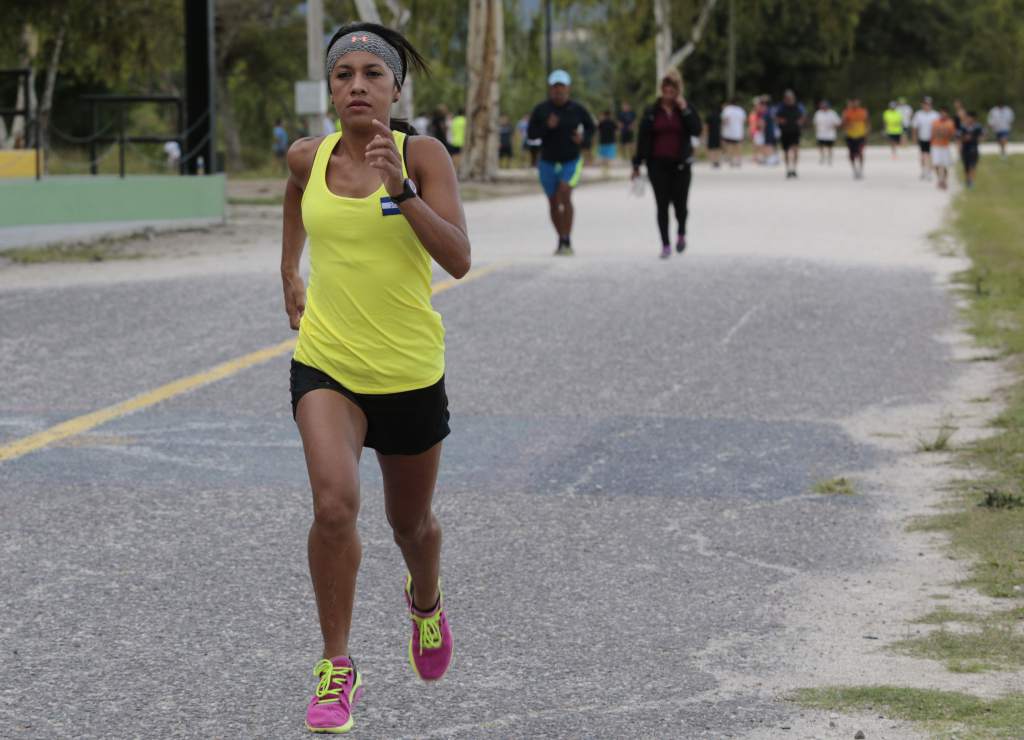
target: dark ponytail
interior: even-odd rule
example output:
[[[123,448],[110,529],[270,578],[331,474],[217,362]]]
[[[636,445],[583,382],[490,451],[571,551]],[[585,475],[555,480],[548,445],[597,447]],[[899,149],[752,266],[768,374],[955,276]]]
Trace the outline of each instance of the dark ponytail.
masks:
[[[410,68],[420,73],[429,75],[429,68],[426,61],[402,33],[382,25],[370,22],[354,22],[344,25],[338,29],[325,47],[325,63],[326,56],[337,39],[345,35],[365,31],[373,33],[379,36],[396,49],[399,56],[403,74],[403,81]],[[391,129],[411,135],[418,133],[407,120],[393,118],[389,120]],[[327,79],[328,94],[330,97],[330,79]]]

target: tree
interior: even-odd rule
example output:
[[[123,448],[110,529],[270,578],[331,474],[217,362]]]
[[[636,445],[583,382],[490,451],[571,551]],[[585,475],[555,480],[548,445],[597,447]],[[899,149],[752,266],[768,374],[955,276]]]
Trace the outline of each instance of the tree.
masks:
[[[414,75],[407,68],[400,99],[393,105],[392,116],[408,121],[414,117]],[[391,16],[389,26],[394,29],[404,34],[411,15],[410,10],[397,0],[383,0]],[[382,19],[376,4],[375,0],[354,0],[361,21],[382,24]]]
[[[274,118],[292,118],[293,81],[305,77],[305,22],[291,0],[265,0],[257,4],[246,0],[218,0],[215,6],[215,51],[218,127],[223,138],[227,169],[235,171],[243,169],[243,130],[254,144],[259,143],[261,152],[269,152],[269,129]]]
[[[182,23],[180,2],[176,0],[35,0],[31,3],[16,3],[4,16],[7,27],[20,29],[20,33],[0,35],[0,66],[13,65],[30,68],[30,106],[33,117],[38,118],[44,152],[48,150],[51,132],[51,114],[57,104],[62,104],[70,121],[76,119],[75,100],[60,100],[60,78],[68,74],[80,81],[90,81],[94,88],[123,92],[152,91],[152,80],[167,81],[167,69],[180,68]],[[24,120],[12,122],[12,135],[21,136],[27,133]],[[162,33],[145,34],[137,32],[139,28],[160,28]],[[15,104],[21,108],[23,94],[19,88]],[[39,80],[44,81],[41,99],[37,89]]]
[[[471,0],[470,5],[467,56],[467,68],[469,72],[469,82],[466,99],[467,127],[462,166],[462,176],[467,179],[492,180],[496,177],[498,166],[498,122],[502,60],[504,52],[504,11],[501,0]]]
[[[701,8],[697,19],[693,22],[687,42],[681,47],[673,52],[672,26],[669,5],[669,0],[654,0],[655,23],[657,28],[656,45],[656,69],[658,80],[671,67],[679,67],[696,49],[701,40],[709,19],[719,0],[702,0]]]

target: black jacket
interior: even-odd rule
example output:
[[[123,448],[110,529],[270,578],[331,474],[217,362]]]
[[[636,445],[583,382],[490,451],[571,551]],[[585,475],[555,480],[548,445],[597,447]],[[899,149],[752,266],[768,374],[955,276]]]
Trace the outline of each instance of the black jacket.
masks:
[[[655,113],[661,101],[657,101],[645,109],[640,120],[636,152],[633,161],[634,168],[638,168],[641,164],[650,159],[653,142],[652,132]],[[681,161],[686,162],[692,161],[693,151],[691,137],[700,137],[702,130],[702,123],[698,114],[692,105],[688,104],[686,110],[682,112],[682,122]],[[677,105],[676,110],[680,110]]]
[[[571,99],[564,105],[558,108],[549,99],[535,106],[530,119],[528,129],[528,139],[542,140],[540,159],[552,162],[568,162],[580,158],[580,147],[587,148],[594,133],[595,127],[592,117],[585,107]],[[583,127],[582,143],[578,145],[573,141],[573,137],[579,126]],[[558,125],[554,128],[548,128],[547,119],[552,113],[558,118]]]

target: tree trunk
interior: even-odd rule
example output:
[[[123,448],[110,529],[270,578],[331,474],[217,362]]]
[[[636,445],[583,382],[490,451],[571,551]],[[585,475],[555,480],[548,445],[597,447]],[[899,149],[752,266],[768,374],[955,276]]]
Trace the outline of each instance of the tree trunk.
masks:
[[[60,27],[54,43],[47,70],[43,98],[39,109],[41,145],[43,156],[43,169],[45,173],[48,167],[50,142],[49,131],[49,123],[56,80],[58,72],[61,54],[67,29],[68,17],[66,13],[62,18]]]
[[[25,93],[23,85],[18,85],[15,107],[19,109],[28,107],[28,116],[18,115],[13,118],[7,142],[7,148],[14,148],[19,142],[23,148],[31,145],[29,128],[28,124],[32,119],[37,107],[35,88],[35,67],[34,63],[38,52],[38,35],[31,25],[27,23],[22,28],[22,55],[19,60],[19,67],[29,69],[29,100],[25,100]]]
[[[672,47],[671,14],[668,0],[654,0],[654,6],[656,30],[656,68],[657,80],[656,84],[660,86],[660,80],[668,69],[672,67],[679,67],[697,48],[711,15],[717,4],[718,0],[704,0],[700,13],[691,30],[690,37],[682,47],[673,52]]]
[[[392,109],[392,116],[411,122],[415,115],[414,108],[414,76],[407,68],[401,96]],[[401,33],[405,33],[411,14],[410,10],[397,0],[386,0],[386,4],[392,15],[392,27]]]
[[[669,59],[666,68],[674,66],[681,66],[686,59],[694,52],[702,37],[707,24],[711,15],[717,4],[718,0],[705,0],[705,1],[697,20],[692,29],[690,38],[684,46],[674,52]]]
[[[467,68],[469,75],[466,110],[467,114],[467,128],[464,146],[461,173],[465,179],[495,180],[498,168],[498,121],[501,71],[504,48],[503,4],[501,0],[470,0],[469,27],[467,55]]]
[[[226,168],[228,172],[237,172],[243,169],[241,136],[233,112],[233,108],[229,94],[226,76],[218,74],[217,81],[218,122],[223,132],[225,148]]]
[[[382,22],[375,0],[355,0],[355,4],[358,17],[361,21],[381,24]]]
[[[393,118],[399,118],[410,122],[414,116],[414,84],[413,75],[407,69],[400,100],[393,105],[391,113]],[[385,4],[392,16],[391,27],[403,34],[411,14],[408,8],[404,7],[402,3],[397,0],[385,0]],[[355,0],[356,10],[360,21],[382,24],[382,20],[375,0]]]
[[[672,51],[672,35],[670,17],[669,0],[654,0],[654,8],[656,32],[655,42],[656,60],[656,73],[655,90],[660,86],[660,81],[669,65],[669,61]]]

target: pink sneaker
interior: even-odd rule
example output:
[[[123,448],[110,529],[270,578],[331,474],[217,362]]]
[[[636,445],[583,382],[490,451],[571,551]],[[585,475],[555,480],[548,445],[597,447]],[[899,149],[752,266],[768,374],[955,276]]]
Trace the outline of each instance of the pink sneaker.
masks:
[[[305,724],[308,730],[317,733],[346,733],[353,727],[352,708],[362,695],[362,681],[359,673],[350,658],[340,655],[330,660],[324,659],[318,662],[314,669],[314,674],[320,678],[315,694],[311,699],[307,708]]]
[[[444,611],[443,598],[439,588],[439,597],[437,605],[432,612],[421,612],[413,605],[411,575],[407,575],[405,590],[405,598],[412,622],[412,634],[408,643],[409,662],[418,676],[425,681],[439,680],[446,672],[450,664],[453,652],[453,637]]]

